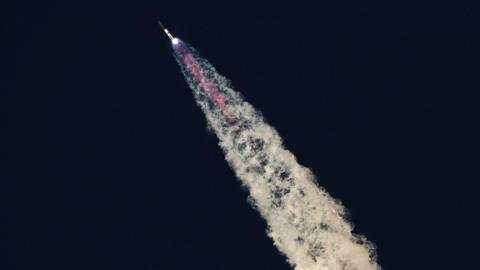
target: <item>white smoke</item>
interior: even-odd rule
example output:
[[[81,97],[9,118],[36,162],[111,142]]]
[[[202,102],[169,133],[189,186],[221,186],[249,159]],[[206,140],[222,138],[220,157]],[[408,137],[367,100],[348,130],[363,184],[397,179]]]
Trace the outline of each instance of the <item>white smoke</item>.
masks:
[[[196,58],[200,63],[207,77],[216,84],[226,99],[229,109],[236,117],[235,121],[229,121],[221,110],[217,108],[190,75],[179,58],[177,59],[191,88],[198,104],[206,115],[209,126],[219,138],[219,144],[225,153],[227,161],[243,184],[250,191],[249,200],[267,222],[268,226],[267,232],[276,246],[287,258],[289,263],[297,270],[379,270],[380,266],[376,262],[375,251],[372,243],[362,236],[352,234],[352,225],[346,220],[344,207],[319,186],[310,170],[298,164],[293,154],[284,148],[281,138],[273,127],[267,124],[259,112],[243,99],[239,93],[234,91],[227,80],[216,72],[215,68],[207,61],[199,57],[192,49]]]

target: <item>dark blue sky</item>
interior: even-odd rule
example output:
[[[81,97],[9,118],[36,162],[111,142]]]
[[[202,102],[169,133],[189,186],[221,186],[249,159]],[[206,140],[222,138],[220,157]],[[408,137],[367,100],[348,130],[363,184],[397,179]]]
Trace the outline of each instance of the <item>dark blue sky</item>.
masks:
[[[155,22],[160,18],[171,32],[188,42],[213,63],[254,106],[261,110],[269,123],[276,127],[300,163],[312,169],[323,186],[349,209],[357,232],[364,234],[377,245],[380,264],[386,269],[472,269],[470,259],[476,249],[470,239],[473,198],[472,183],[476,178],[465,169],[475,164],[466,159],[470,130],[473,108],[464,90],[473,90],[473,37],[477,36],[471,8],[435,1],[398,1],[386,3],[379,1],[292,1],[288,3],[245,1],[22,1],[8,2],[2,10],[2,56],[6,61],[2,103],[6,116],[6,160],[2,175],[2,208],[1,269],[209,269],[248,270],[291,269],[265,234],[265,223],[246,201],[247,194],[225,161],[216,139],[207,129],[205,120],[173,58],[169,42]]]

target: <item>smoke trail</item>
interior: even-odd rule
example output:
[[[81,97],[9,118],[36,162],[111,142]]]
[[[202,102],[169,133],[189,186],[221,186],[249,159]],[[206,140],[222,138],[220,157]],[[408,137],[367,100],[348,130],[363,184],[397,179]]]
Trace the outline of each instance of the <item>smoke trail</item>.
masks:
[[[200,57],[196,51],[185,42],[175,39],[173,45],[176,59],[181,68],[198,104],[206,115],[209,126],[219,138],[219,144],[225,153],[226,159],[238,177],[250,192],[249,200],[267,222],[269,235],[278,249],[285,254],[290,264],[297,270],[380,270],[376,260],[373,246],[365,237],[352,234],[352,226],[345,218],[346,212],[342,205],[331,197],[323,188],[319,186],[310,170],[298,164],[293,154],[283,147],[281,138],[273,127],[266,123],[259,112],[243,99],[241,95],[230,87],[229,81],[217,73],[214,67],[206,60]]]

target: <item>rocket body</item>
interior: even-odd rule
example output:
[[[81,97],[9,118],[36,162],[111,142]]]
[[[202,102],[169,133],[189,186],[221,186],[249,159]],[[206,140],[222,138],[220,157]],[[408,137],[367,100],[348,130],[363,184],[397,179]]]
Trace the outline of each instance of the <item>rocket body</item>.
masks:
[[[169,37],[169,38],[173,43],[174,38],[169,31],[161,22],[162,21],[158,21],[158,22],[160,26],[163,30],[165,34]]]

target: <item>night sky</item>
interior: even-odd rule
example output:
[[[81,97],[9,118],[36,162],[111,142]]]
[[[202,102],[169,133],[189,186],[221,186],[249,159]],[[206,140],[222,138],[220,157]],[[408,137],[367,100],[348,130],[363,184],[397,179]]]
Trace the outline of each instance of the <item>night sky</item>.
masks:
[[[2,62],[7,64],[2,74],[2,114],[8,117],[2,125],[5,158],[1,170],[1,206],[0,269],[11,270],[22,269],[141,269],[274,270],[291,269],[265,234],[266,224],[247,202],[247,193],[227,164],[215,136],[207,129],[205,120],[172,55],[169,41],[157,25],[160,18],[173,34],[191,44],[219,70],[276,128],[300,163],[312,169],[321,185],[348,208],[357,233],[365,234],[378,247],[378,260],[384,269],[474,269],[473,258],[478,249],[473,240],[475,234],[474,187],[469,184],[479,179],[463,169],[479,163],[465,157],[464,151],[471,147],[467,141],[479,119],[468,119],[473,113],[472,100],[463,91],[474,91],[470,77],[477,76],[469,50],[474,50],[473,39],[479,34],[473,23],[474,11],[468,7],[436,1],[287,1],[105,1],[9,1],[1,7]]]

